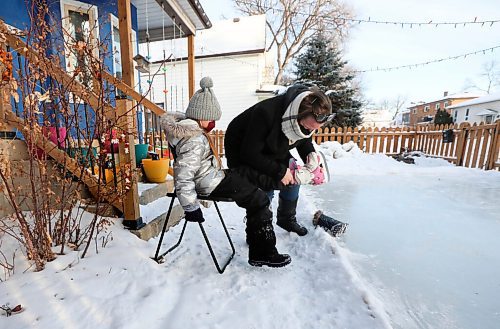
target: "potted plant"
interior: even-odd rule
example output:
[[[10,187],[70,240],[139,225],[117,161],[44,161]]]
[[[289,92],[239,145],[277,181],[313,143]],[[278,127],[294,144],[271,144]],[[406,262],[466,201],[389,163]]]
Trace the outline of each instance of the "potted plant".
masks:
[[[169,164],[170,158],[160,158],[158,154],[153,152],[148,153],[152,158],[147,158],[142,160],[142,164],[146,177],[149,182],[156,183],[161,183],[165,182],[169,169]]]

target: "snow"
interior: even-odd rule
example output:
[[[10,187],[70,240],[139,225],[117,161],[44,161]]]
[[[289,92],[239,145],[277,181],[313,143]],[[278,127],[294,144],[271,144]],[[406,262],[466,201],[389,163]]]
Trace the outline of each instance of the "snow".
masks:
[[[152,202],[147,205],[139,205],[142,219],[144,223],[148,223],[152,221],[167,211],[170,202],[170,198],[165,196],[158,199]]]
[[[465,107],[474,105],[483,104],[500,101],[500,93],[493,93],[495,94],[491,94],[476,98],[463,102],[459,103],[455,105],[447,107],[450,109],[453,109]]]
[[[225,203],[221,208],[237,251],[235,257],[222,276],[217,273],[197,226],[189,224],[182,244],[161,266],[152,260],[158,240],[142,241],[126,231],[117,223],[110,228],[112,239],[97,255],[94,251],[84,259],[78,259],[79,252],[70,252],[47,264],[45,271],[35,273],[29,270],[24,273],[26,266],[19,254],[16,274],[0,285],[0,302],[23,305],[26,309],[23,313],[10,317],[0,317],[0,328],[93,328],[97,326],[108,328],[306,328],[313,323],[316,328],[392,328],[382,306],[363,284],[361,279],[351,267],[337,241],[321,229],[315,230],[311,221],[315,208],[311,206],[300,207],[299,214],[311,233],[301,238],[277,228],[278,250],[291,254],[293,263],[282,269],[256,268],[248,265],[244,229],[244,211],[233,204]],[[206,228],[218,256],[223,258],[231,252],[213,207],[205,210]],[[163,250],[174,243],[181,229],[179,225],[166,234]]]
[[[128,232],[117,222],[109,229],[113,236],[104,248],[95,249],[84,259],[77,259],[80,252],[72,251],[47,264],[45,271],[34,273],[18,254],[15,274],[0,284],[0,303],[22,304],[27,309],[22,313],[8,318],[0,315],[0,328],[51,328],[169,328],[322,328],[376,329],[391,328],[398,315],[393,312],[399,299],[387,298],[373,282],[370,274],[358,266],[360,262],[366,262],[378,256],[351,250],[350,243],[358,233],[355,223],[357,218],[387,215],[387,209],[395,212],[395,220],[406,212],[405,208],[388,200],[382,201],[384,186],[377,187],[371,183],[385,181],[390,177],[397,182],[404,178],[418,181],[422,177],[446,176],[457,181],[466,177],[478,182],[487,182],[492,186],[500,186],[500,173],[455,167],[443,160],[421,157],[416,159],[416,165],[401,163],[383,155],[366,155],[354,145],[341,145],[336,142],[327,142],[317,146],[326,154],[333,177],[330,183],[318,187],[308,186],[302,189],[298,218],[311,232],[303,238],[276,228],[278,251],[291,254],[292,264],[282,269],[258,268],[248,266],[244,229],[244,211],[234,204],[222,203],[220,207],[236,249],[235,257],[222,276],[217,273],[197,226],[189,223],[184,240],[178,249],[168,255],[165,263],[158,264],[152,260],[159,238],[143,241]],[[321,229],[314,229],[311,222],[313,214],[320,206],[326,213],[351,223],[344,237],[335,239]],[[231,252],[215,211],[214,207],[204,210],[207,231],[218,256],[223,258]],[[182,230],[179,224],[166,234],[162,251],[172,245]],[[371,247],[389,244],[372,235],[363,242]],[[153,203],[140,210],[149,211],[149,217],[163,207]],[[16,248],[16,243],[2,236],[3,247]],[[362,190],[368,199],[357,199],[356,192]],[[404,303],[400,303],[399,310],[411,312]],[[401,235],[399,243],[403,248],[405,237]],[[365,229],[377,231],[366,223]],[[401,184],[398,191],[405,191],[405,185]],[[409,199],[413,192],[408,187]],[[425,188],[423,181],[419,186]]]

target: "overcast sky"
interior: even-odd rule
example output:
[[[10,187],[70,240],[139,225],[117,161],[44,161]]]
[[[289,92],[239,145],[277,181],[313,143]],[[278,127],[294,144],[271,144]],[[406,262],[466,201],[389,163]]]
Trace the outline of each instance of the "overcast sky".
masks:
[[[489,26],[472,25],[462,26],[414,26],[413,28],[390,25],[374,24],[358,24],[351,31],[349,39],[345,42],[345,58],[354,69],[363,70],[378,67],[392,67],[401,65],[412,64],[468,53],[487,48],[500,46],[500,22]],[[402,69],[389,72],[380,72],[362,73],[361,80],[365,96],[375,102],[395,98],[399,95],[407,97],[408,102],[428,101],[440,98],[445,90],[450,93],[461,92],[467,85],[466,80],[474,80],[483,85],[479,79],[483,64],[496,60],[500,70],[500,47],[493,52],[437,63],[410,69]],[[472,21],[477,17],[478,21],[500,19],[500,0],[439,0],[434,1],[410,0],[346,0],[345,2],[352,8],[357,18],[386,21],[427,21],[439,22]],[[230,0],[200,0],[211,21],[238,16]],[[500,93],[500,88],[495,89]]]

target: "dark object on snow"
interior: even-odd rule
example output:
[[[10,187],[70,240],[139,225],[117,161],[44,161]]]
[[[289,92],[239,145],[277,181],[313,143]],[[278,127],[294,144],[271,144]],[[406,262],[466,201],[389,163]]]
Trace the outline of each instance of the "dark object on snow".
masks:
[[[446,129],[448,130],[443,130],[443,143],[452,143],[454,138],[454,134],[453,129]]]
[[[402,153],[398,154],[392,156],[395,160],[409,164],[414,164],[415,162],[412,156],[409,154],[405,152],[406,153]]]
[[[11,316],[11,315],[20,313],[24,311],[24,309],[20,304],[11,309],[7,304],[4,305],[0,306],[0,309],[4,311],[5,312],[7,317]]]
[[[322,211],[318,210],[314,215],[313,220],[313,224],[315,227],[319,226],[323,228],[330,234],[334,237],[337,237],[345,232],[347,228],[348,224],[337,220],[331,217],[324,215]]]

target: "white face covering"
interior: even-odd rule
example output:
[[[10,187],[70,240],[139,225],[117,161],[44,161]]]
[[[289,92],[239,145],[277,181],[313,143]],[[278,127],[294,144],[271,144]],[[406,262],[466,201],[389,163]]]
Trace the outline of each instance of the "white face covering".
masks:
[[[311,94],[311,91],[306,91],[299,94],[290,104],[282,117],[282,122],[281,126],[283,132],[292,144],[301,139],[308,138],[313,135],[314,131],[307,135],[303,133],[297,120],[299,108],[302,101],[307,95]]]

